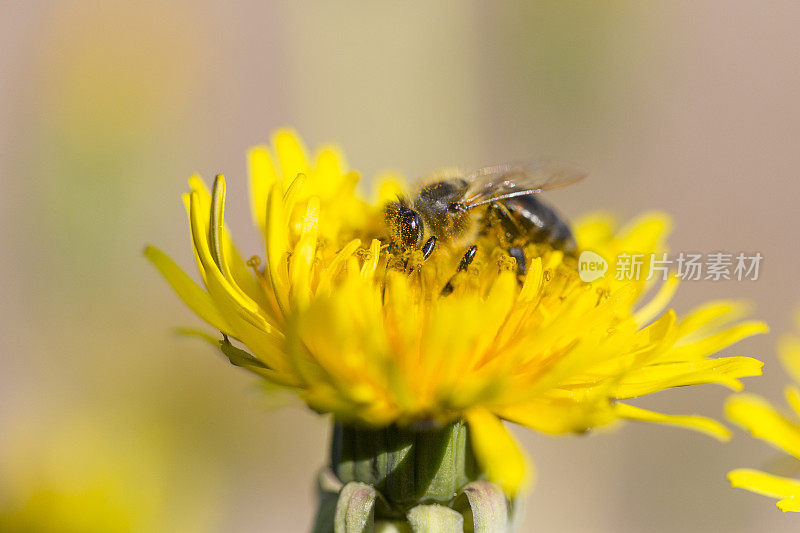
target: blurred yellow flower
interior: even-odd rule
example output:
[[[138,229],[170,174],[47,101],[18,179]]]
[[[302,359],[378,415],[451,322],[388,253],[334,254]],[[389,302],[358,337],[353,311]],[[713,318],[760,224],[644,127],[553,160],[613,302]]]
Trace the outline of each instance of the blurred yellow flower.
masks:
[[[205,462],[203,471],[184,480],[174,474],[196,459],[177,455],[170,447],[170,434],[141,413],[103,403],[108,412],[98,413],[90,410],[60,412],[52,416],[33,410],[25,410],[3,424],[0,451],[0,532],[72,533],[119,533],[135,531],[205,532],[219,530],[220,495],[215,466]]]
[[[224,221],[225,180],[219,175],[210,193],[197,175],[190,179],[191,192],[184,196],[196,258],[205,291],[160,250],[149,246],[145,253],[191,310],[225,336],[220,346],[231,361],[278,385],[295,391],[313,410],[333,413],[339,421],[376,427],[433,420],[442,423],[463,419],[468,422],[474,451],[485,474],[512,496],[529,477],[525,459],[502,419],[546,433],[578,433],[623,418],[688,427],[725,440],[730,434],[720,423],[703,417],[662,414],[635,407],[624,400],[674,387],[715,382],[740,391],[740,377],[760,374],[762,362],[746,357],[707,358],[743,338],[767,330],[761,321],[740,321],[744,306],[731,302],[710,303],[679,319],[673,310],[664,311],[678,283],[675,277],[664,283],[647,302],[642,300],[653,284],[643,280],[619,281],[611,275],[588,284],[579,279],[577,258],[542,243],[526,246],[527,274],[518,276],[515,260],[488,235],[477,240],[478,252],[470,267],[456,271],[464,250],[439,246],[427,261],[418,250],[398,261],[387,248],[382,206],[403,190],[397,180],[385,179],[379,186],[376,200],[368,202],[356,193],[358,175],[347,170],[342,156],[333,148],[322,148],[311,162],[297,138],[285,130],[274,135],[275,161],[266,147],[254,148],[249,155],[252,210],[255,222],[265,238],[264,264],[256,257],[245,261],[233,243]],[[609,218],[592,217],[574,227],[578,246],[606,257],[613,274],[617,255],[663,251],[669,223],[665,216],[650,214],[619,230]],[[442,288],[450,281],[455,290],[443,295]],[[232,345],[227,338],[239,340],[246,350]]]
[[[796,336],[787,336],[779,343],[779,354],[784,367],[796,383],[786,386],[784,394],[791,411],[788,416],[776,410],[771,404],[761,397],[750,394],[740,394],[732,396],[725,405],[728,418],[748,431],[755,437],[765,441],[774,447],[800,460],[800,380],[800,339]],[[783,477],[752,469],[742,469],[730,471],[728,477],[733,487],[741,488],[770,497],[780,499],[775,505],[784,512],[800,512],[800,479]],[[797,324],[800,329],[800,314],[797,315]]]
[[[6,429],[0,454],[0,531],[15,531],[97,533],[154,530],[162,513],[165,500],[163,479],[159,477],[166,469],[163,454],[150,435],[107,435],[108,428],[89,418],[66,417],[45,427],[28,428],[22,423]]]

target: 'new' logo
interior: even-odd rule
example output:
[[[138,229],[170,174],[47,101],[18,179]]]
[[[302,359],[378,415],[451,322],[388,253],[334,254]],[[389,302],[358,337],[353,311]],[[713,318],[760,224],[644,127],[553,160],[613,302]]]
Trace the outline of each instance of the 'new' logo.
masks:
[[[596,253],[588,250],[582,252],[579,257],[579,276],[582,281],[589,283],[604,277],[608,269],[608,263],[603,257]]]

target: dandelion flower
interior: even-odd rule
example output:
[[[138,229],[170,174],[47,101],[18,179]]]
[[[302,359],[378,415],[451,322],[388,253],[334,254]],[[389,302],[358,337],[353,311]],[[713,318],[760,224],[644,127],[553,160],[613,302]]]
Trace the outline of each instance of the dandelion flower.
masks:
[[[314,411],[333,414],[337,424],[331,461],[336,480],[379,487],[379,496],[360,493],[360,485],[339,496],[361,501],[389,500],[389,508],[404,497],[453,506],[452,496],[473,481],[488,480],[489,485],[470,485],[466,498],[496,487],[512,498],[531,478],[529,464],[503,420],[549,434],[580,433],[623,419],[687,427],[724,440],[730,433],[717,421],[698,416],[657,413],[636,406],[629,400],[669,388],[713,382],[740,391],[740,377],[760,374],[762,362],[748,357],[709,357],[740,339],[767,330],[762,322],[741,320],[742,305],[728,301],[709,303],[681,318],[666,308],[678,282],[674,276],[657,288],[645,279],[617,280],[614,275],[618,254],[663,252],[670,223],[664,215],[648,214],[619,229],[610,218],[594,216],[573,227],[579,250],[590,250],[608,260],[610,274],[589,284],[580,281],[577,257],[546,244],[529,243],[524,249],[527,272],[521,276],[515,259],[489,235],[478,238],[475,258],[467,268],[459,267],[465,248],[440,246],[425,261],[420,250],[399,257],[389,249],[383,206],[403,192],[403,184],[391,177],[381,181],[371,201],[357,193],[358,174],[348,170],[342,157],[333,147],[322,148],[311,161],[296,136],[284,130],[274,136],[273,151],[258,146],[249,153],[251,206],[255,223],[266,245],[247,261],[233,242],[224,221],[225,179],[218,175],[210,192],[197,175],[188,180],[192,191],[184,195],[195,256],[204,288],[197,284],[160,250],[149,246],[145,253],[180,297],[202,319],[223,335],[219,345],[232,363],[253,372],[271,384],[293,391]],[[413,490],[397,489],[400,453],[432,428],[447,431],[430,438],[440,464],[445,456],[459,464],[448,481],[439,483],[437,474]],[[387,460],[378,443],[395,443]]]
[[[795,382],[785,388],[785,397],[790,409],[788,414],[777,411],[767,400],[752,394],[740,394],[732,396],[726,403],[726,414],[728,418],[749,432],[755,437],[765,441],[772,446],[800,460],[800,380],[800,338],[793,336],[787,336],[779,343],[779,354],[784,367]],[[800,479],[779,476],[752,469],[743,468],[730,471],[727,477],[733,487],[741,488],[779,500],[775,505],[784,512],[800,512]],[[800,314],[797,315],[797,323],[800,328]]]

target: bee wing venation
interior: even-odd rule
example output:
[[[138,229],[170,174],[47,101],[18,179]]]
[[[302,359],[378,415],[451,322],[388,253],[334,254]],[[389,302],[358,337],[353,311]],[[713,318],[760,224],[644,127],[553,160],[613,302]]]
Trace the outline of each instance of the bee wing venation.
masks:
[[[482,168],[471,173],[464,178],[470,185],[462,203],[465,209],[469,209],[505,198],[537,193],[558,188],[576,183],[586,177],[586,172],[556,161],[542,159],[523,163],[511,163]]]

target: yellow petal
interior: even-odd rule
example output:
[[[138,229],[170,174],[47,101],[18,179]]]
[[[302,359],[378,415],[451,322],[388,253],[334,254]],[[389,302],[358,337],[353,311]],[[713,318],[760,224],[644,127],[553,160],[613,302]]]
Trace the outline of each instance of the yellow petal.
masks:
[[[528,481],[529,477],[527,466],[527,462],[516,441],[497,417],[484,408],[474,408],[467,411],[465,418],[469,425],[472,444],[478,461],[486,473],[489,480],[499,484],[508,495],[513,497]]]
[[[627,373],[615,391],[615,396],[620,399],[632,398],[641,396],[669,388],[700,384],[718,383],[737,391],[742,389],[742,385],[737,378],[760,375],[763,362],[747,357],[729,357],[687,362],[655,364],[636,370]]]
[[[220,174],[214,180],[210,212],[211,216],[209,224],[209,248],[216,264],[230,280],[232,277],[223,264],[222,257],[222,237],[224,225],[224,213],[226,186],[224,175]]]
[[[288,302],[289,296],[289,284],[288,265],[285,259],[288,249],[287,229],[285,222],[286,216],[282,200],[283,194],[280,184],[275,183],[270,192],[268,198],[266,247],[267,265],[266,272],[277,302],[283,314],[286,315],[289,306]]]
[[[300,238],[291,256],[289,267],[289,277],[291,284],[291,294],[298,309],[305,309],[311,297],[311,282],[312,268],[315,260],[318,234],[320,202],[318,197],[312,197],[307,204]]]
[[[609,241],[613,236],[614,230],[617,226],[617,222],[613,214],[607,213],[595,213],[577,219],[573,224],[575,237],[577,243],[580,249],[586,249],[596,251],[595,248]]]
[[[729,398],[725,407],[726,414],[729,419],[748,430],[755,437],[763,440],[800,459],[800,426],[790,421],[780,414],[766,401],[758,396],[747,394],[739,394]]]
[[[360,272],[361,278],[368,281],[372,279],[377,269],[380,258],[380,252],[381,244],[379,240],[373,239],[370,246],[369,253],[366,260],[364,262]]]
[[[264,307],[268,307],[268,302],[258,282],[251,271],[247,266],[230,237],[230,232],[222,220],[225,188],[224,175],[217,176],[214,186],[214,199],[199,175],[194,175],[188,180],[193,193],[182,195],[191,227],[192,196],[196,201],[198,206],[195,210],[199,216],[205,213],[211,213],[212,222],[203,219],[201,226],[207,226],[215,231],[203,230],[208,232],[207,238],[210,244],[214,239],[215,262],[224,260],[224,272],[233,285],[248,297]],[[197,250],[194,250],[198,267],[204,282],[207,283],[206,273]],[[217,223],[213,222],[216,218],[220,218]]]
[[[334,280],[348,260],[355,252],[359,247],[361,243],[360,239],[354,239],[342,248],[334,257],[325,269],[321,272],[316,294],[318,296],[325,296],[329,295]]]
[[[302,145],[297,135],[289,130],[280,130],[274,137],[273,141],[275,149],[281,168],[284,186],[284,190],[299,174],[307,174],[309,171],[305,149]]]
[[[543,281],[543,267],[541,257],[536,257],[531,261],[521,290],[517,299],[521,302],[531,302],[539,295]]]
[[[728,473],[728,478],[733,488],[742,488],[768,497],[786,499],[784,498],[800,497],[800,481],[794,479],[777,476],[756,470],[750,469],[737,469]]]
[[[776,505],[781,511],[786,512],[800,512],[800,495],[796,495],[784,499],[777,502]]]
[[[210,196],[206,187],[201,178],[196,175],[190,176],[189,183],[193,193],[194,192],[199,189],[202,196],[203,191],[208,197],[209,207],[210,205]],[[192,220],[191,219],[191,202],[192,192],[182,194],[181,197],[189,223],[191,229]],[[193,252],[199,272],[205,284],[206,281],[205,272],[197,250],[193,248]]]
[[[331,179],[340,178],[343,174],[347,166],[344,154],[338,147],[332,146],[326,146],[319,150],[317,157],[317,171],[321,174],[329,176]]]
[[[148,246],[143,253],[160,272],[183,302],[202,319],[214,328],[226,333],[230,333],[230,329],[224,318],[220,315],[208,293],[199,286],[173,261],[164,253],[156,247]]]
[[[796,416],[800,419],[800,389],[796,386],[790,385],[785,388],[784,393],[787,402],[792,408]]]
[[[747,302],[731,300],[720,300],[706,303],[695,308],[680,320],[678,324],[681,335],[685,342],[691,342],[699,339],[723,328],[734,321],[748,315],[751,307]]]
[[[671,230],[672,226],[671,218],[667,214],[660,212],[650,212],[642,215],[630,222],[619,232],[620,238],[623,242],[623,249],[630,253],[639,251],[646,252],[651,252],[663,249],[663,241]]]
[[[248,154],[248,173],[250,189],[251,213],[254,221],[259,229],[266,235],[266,222],[267,200],[270,189],[276,180],[276,176],[273,164],[268,149],[264,146],[258,146],[251,149]]]
[[[482,333],[478,338],[472,349],[475,361],[488,350],[490,350],[493,343],[498,341],[503,342],[503,336],[497,332],[501,331],[515,302],[517,295],[517,281],[515,272],[503,271],[496,278],[489,293],[483,302],[481,326],[477,329]]]
[[[379,206],[393,201],[397,201],[398,197],[404,195],[405,188],[405,184],[402,178],[396,174],[386,173],[378,177],[374,183],[377,183],[376,192],[376,202]]]
[[[232,336],[242,342],[257,357],[270,368],[276,370],[276,378],[280,379],[279,383],[287,385],[297,385],[297,380],[284,352],[283,333],[265,323],[258,324],[251,315],[241,308],[240,304],[231,294],[229,288],[223,285],[224,278],[214,275],[209,277],[209,292],[223,316],[225,316],[230,326]]]
[[[345,172],[344,174],[345,163],[344,158],[340,150],[330,147],[323,147],[318,153],[316,159],[317,162],[316,167],[314,187],[314,193],[324,199],[332,198],[335,193],[341,188],[345,180]]]
[[[618,416],[622,418],[652,423],[668,425],[673,425],[683,427],[703,433],[723,441],[730,440],[730,431],[724,426],[715,420],[700,416],[692,415],[669,415],[655,412],[621,403],[616,403],[615,409]]]
[[[293,228],[293,221],[292,217],[295,207],[300,201],[309,183],[307,174],[303,173],[298,173],[295,178],[288,182],[283,198],[283,209],[285,218],[281,229],[285,231],[288,229],[290,232],[290,236]]]
[[[646,304],[637,311],[634,316],[635,321],[640,325],[645,325],[654,319],[664,310],[671,300],[675,293],[681,279],[676,275],[671,275],[663,282],[655,296]]]
[[[197,174],[195,174],[189,177],[188,183],[192,192],[197,194],[200,205],[201,211],[206,212],[210,212],[211,200],[211,194],[203,179]]]
[[[604,408],[600,405],[583,405],[575,402],[533,401],[494,409],[494,412],[506,420],[523,425],[534,430],[549,434],[582,433],[593,427],[609,423],[614,420],[613,410],[609,408]]]
[[[699,358],[716,353],[725,348],[743,339],[753,335],[766,333],[770,330],[767,325],[760,321],[747,321],[735,325],[714,334],[692,343],[685,343],[685,340],[681,341],[671,350],[669,356],[671,360],[690,360]]]
[[[193,244],[202,264],[202,268],[206,276],[207,287],[214,298],[212,291],[213,281],[222,289],[218,296],[224,296],[236,302],[236,309],[245,315],[255,325],[274,333],[274,328],[267,323],[264,317],[260,314],[258,304],[247,296],[239,289],[232,284],[222,273],[215,262],[209,246],[208,233],[208,225],[204,222],[204,218],[199,211],[200,197],[195,191],[191,195],[191,210],[190,215]]]

